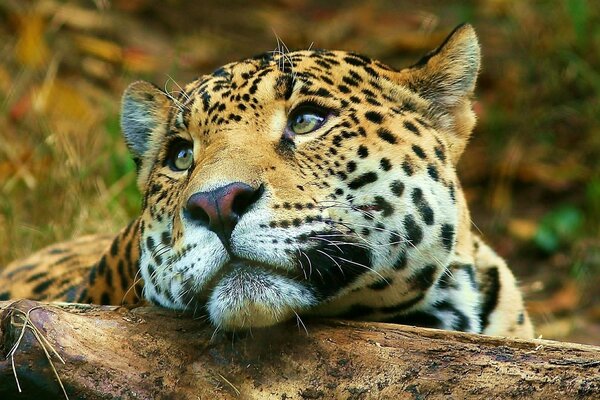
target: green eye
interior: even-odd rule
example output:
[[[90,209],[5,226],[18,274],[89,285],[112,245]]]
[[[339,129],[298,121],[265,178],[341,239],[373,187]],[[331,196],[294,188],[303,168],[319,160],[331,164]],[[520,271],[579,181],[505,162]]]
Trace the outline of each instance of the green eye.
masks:
[[[308,113],[297,115],[290,123],[290,129],[296,134],[305,134],[313,131],[322,125],[324,120],[325,119],[315,114]]]
[[[320,107],[313,105],[305,105],[297,108],[290,116],[288,124],[290,130],[295,134],[304,134],[312,132],[321,127],[325,123],[328,111]]]
[[[193,147],[191,143],[185,141],[183,142],[179,142],[172,145],[169,154],[168,159],[168,163],[171,168],[176,171],[183,171],[189,169],[192,165],[194,160],[193,151]]]

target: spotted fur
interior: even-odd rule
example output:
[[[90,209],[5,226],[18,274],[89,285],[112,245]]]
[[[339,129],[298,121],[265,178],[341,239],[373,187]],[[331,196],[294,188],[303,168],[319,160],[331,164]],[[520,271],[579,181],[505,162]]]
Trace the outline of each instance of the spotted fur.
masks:
[[[138,166],[138,185],[144,197],[141,215],[112,241],[106,237],[84,238],[49,248],[9,267],[0,276],[1,298],[23,297],[109,304],[134,303],[142,292],[146,300],[166,307],[206,313],[215,326],[232,330],[271,325],[298,315],[308,314],[383,321],[488,334],[532,337],[532,329],[513,275],[502,260],[472,231],[469,212],[454,168],[476,123],[470,102],[479,68],[480,50],[473,28],[467,25],[458,27],[442,45],[413,66],[398,71],[370,58],[348,52],[320,50],[265,54],[225,66],[185,86],[176,98],[145,82],[134,82],[123,96],[122,126],[127,144]],[[197,204],[230,188],[249,194],[235,211],[235,221],[217,226]],[[301,135],[289,131],[289,113],[307,100],[329,111],[324,124],[314,131]],[[178,141],[193,143],[193,165],[183,172],[169,167],[169,149]]]

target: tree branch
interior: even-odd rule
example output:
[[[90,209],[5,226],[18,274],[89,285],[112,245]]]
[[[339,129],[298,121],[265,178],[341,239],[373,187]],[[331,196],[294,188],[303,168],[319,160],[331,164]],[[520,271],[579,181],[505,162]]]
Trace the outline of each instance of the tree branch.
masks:
[[[162,309],[147,307],[130,310],[118,307],[46,304],[22,300],[14,302],[0,302],[0,398],[17,398],[17,377],[22,391],[17,399],[65,398],[59,379],[70,398],[104,399],[108,398],[139,399],[171,398],[178,399],[321,399],[338,398],[349,399],[526,398],[531,399],[600,398],[600,347],[540,340],[528,341],[377,323],[332,321],[304,321],[308,330],[289,324],[241,335],[217,333],[207,324]]]

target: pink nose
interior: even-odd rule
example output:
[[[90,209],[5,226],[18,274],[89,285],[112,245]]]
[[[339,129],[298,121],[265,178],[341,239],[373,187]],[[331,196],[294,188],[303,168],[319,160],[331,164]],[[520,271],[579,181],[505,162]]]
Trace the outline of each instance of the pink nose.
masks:
[[[247,212],[250,208],[260,197],[264,191],[262,184],[257,190],[243,182],[235,182],[210,191],[204,192],[198,192],[192,195],[187,201],[184,215],[189,220],[198,223],[216,233],[224,244],[228,244],[231,235],[237,223],[243,214]]]

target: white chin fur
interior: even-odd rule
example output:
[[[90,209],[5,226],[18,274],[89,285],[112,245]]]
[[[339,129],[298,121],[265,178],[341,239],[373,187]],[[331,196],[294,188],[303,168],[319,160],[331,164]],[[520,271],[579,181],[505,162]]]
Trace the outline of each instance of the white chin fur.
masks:
[[[309,289],[291,279],[248,266],[241,265],[237,267],[223,278],[212,291],[207,306],[210,319],[214,325],[226,330],[238,330],[256,327],[264,327],[273,325],[293,317],[295,312],[299,312],[315,304],[317,300]]]

